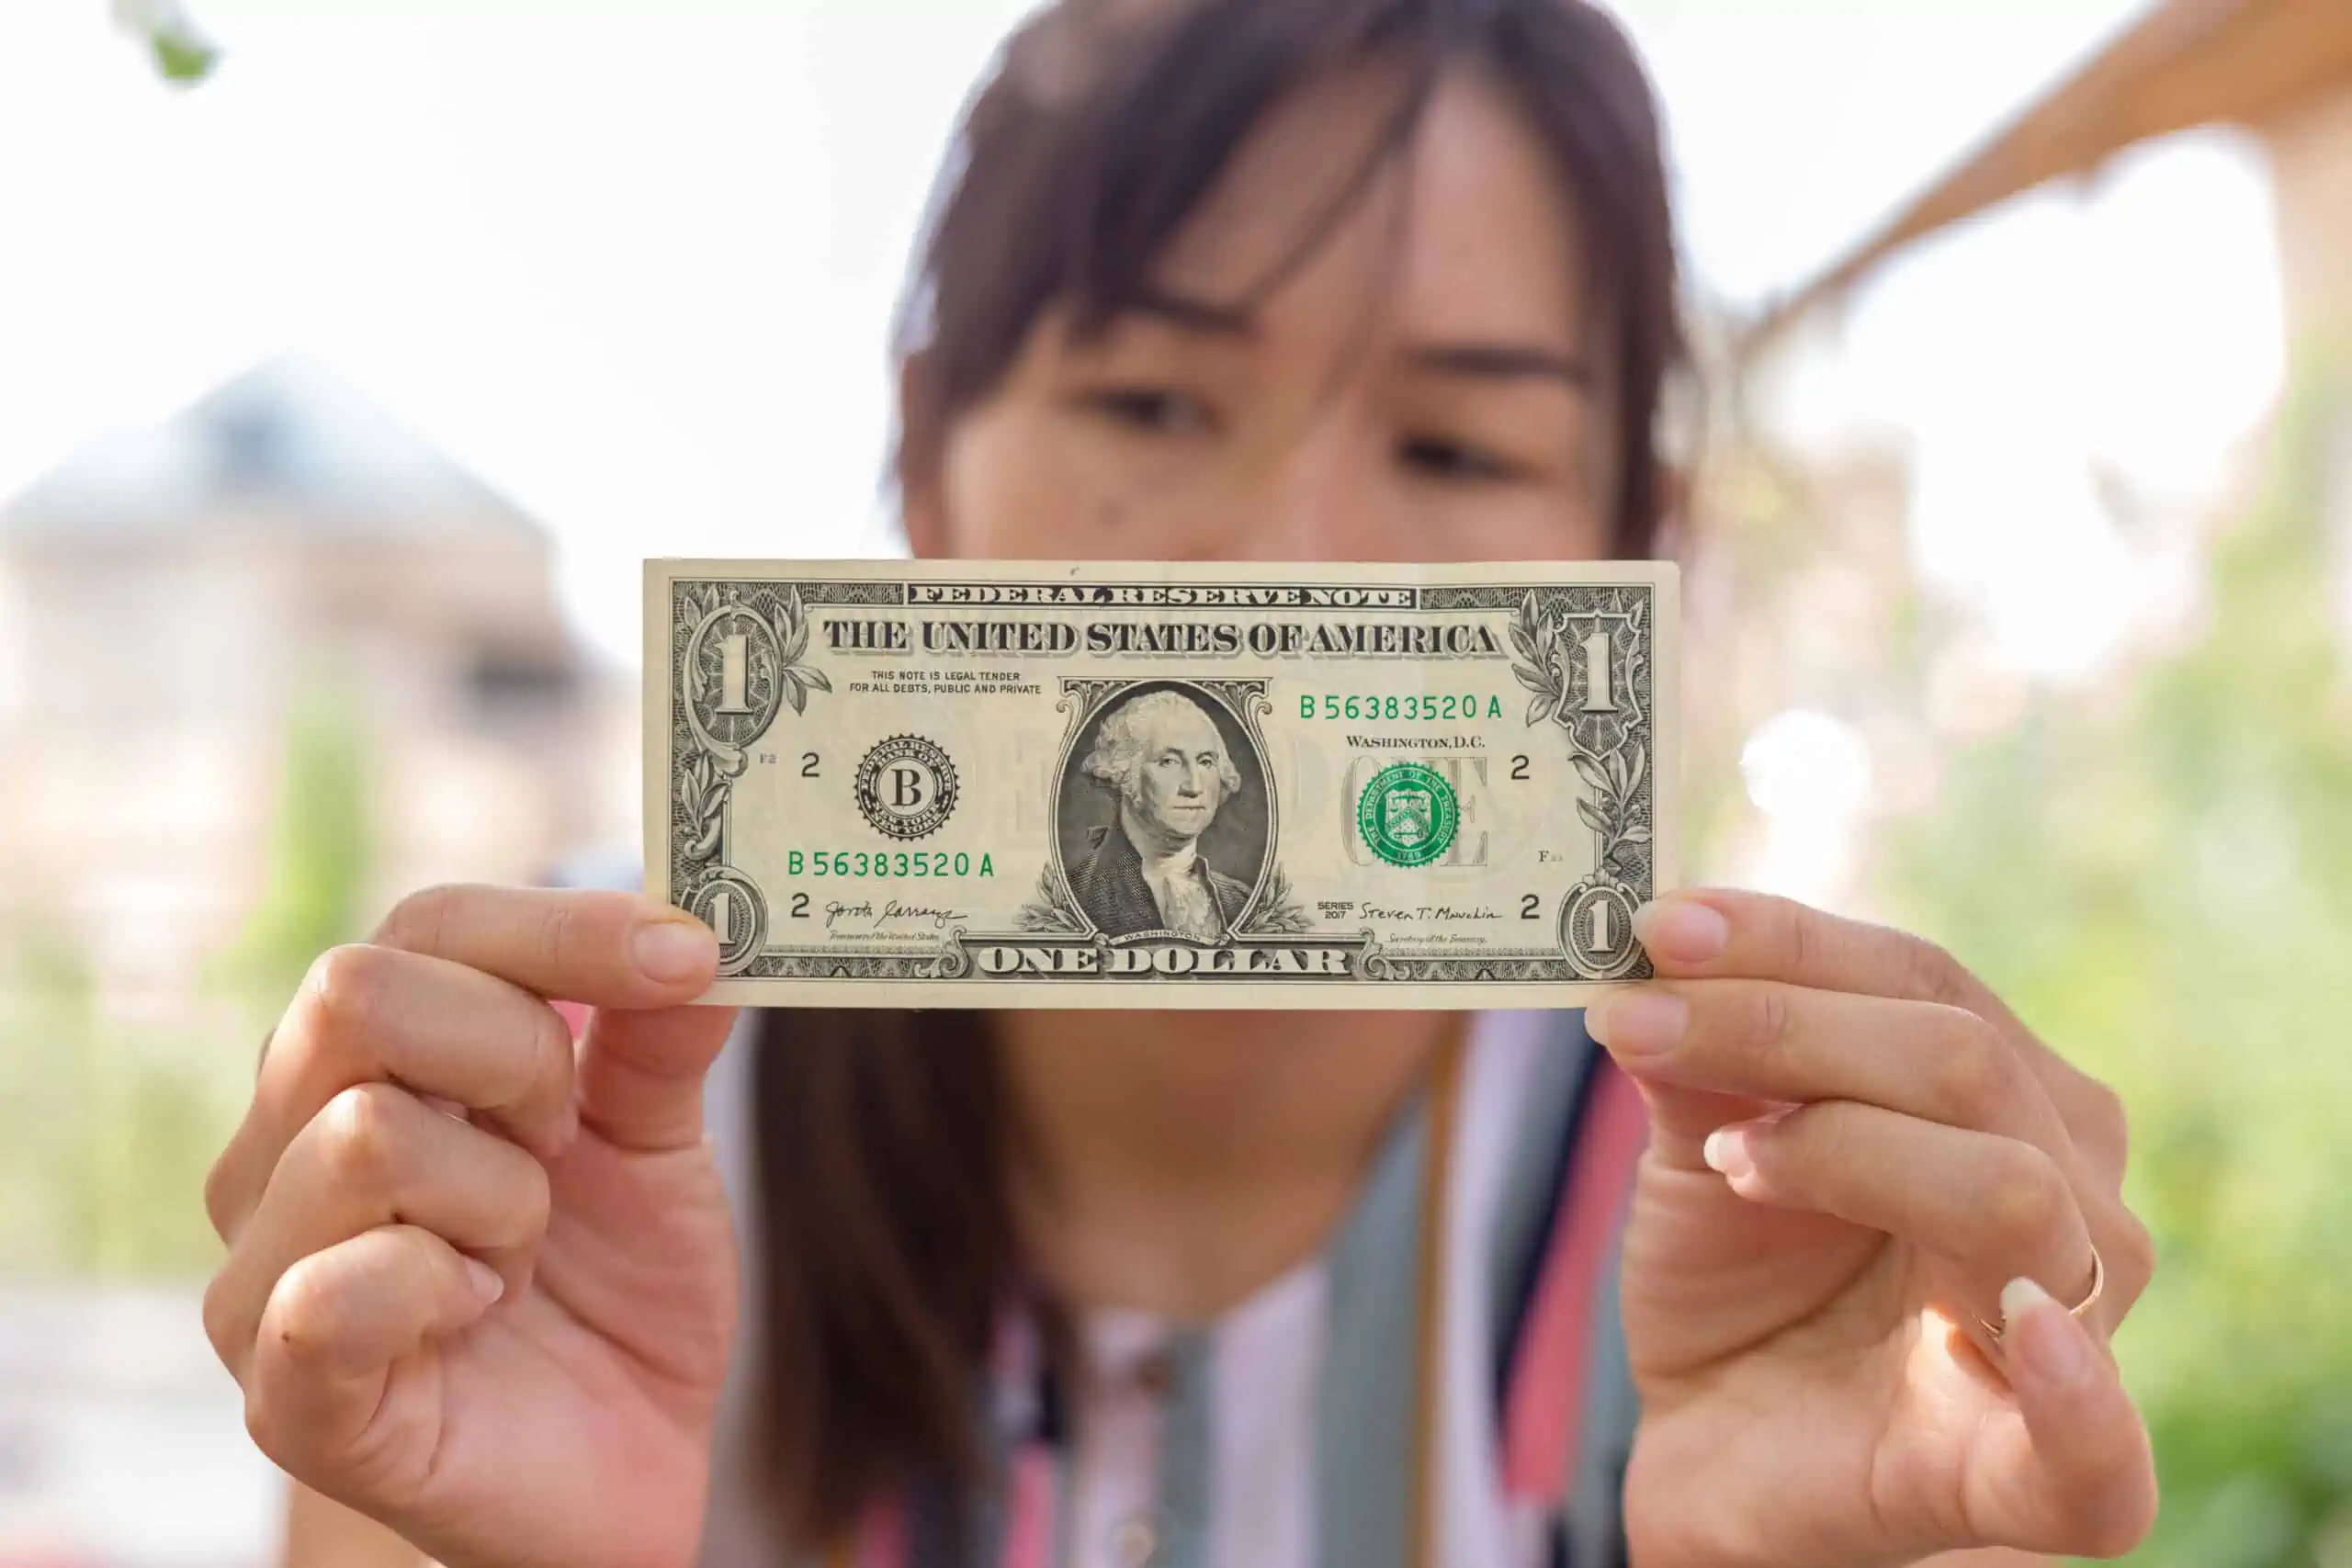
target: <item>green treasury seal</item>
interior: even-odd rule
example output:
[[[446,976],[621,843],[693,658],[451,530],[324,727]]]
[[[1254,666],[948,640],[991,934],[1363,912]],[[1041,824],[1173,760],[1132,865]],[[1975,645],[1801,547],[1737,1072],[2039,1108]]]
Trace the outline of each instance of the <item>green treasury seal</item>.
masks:
[[[1460,810],[1453,788],[1442,774],[1421,763],[1400,763],[1384,769],[1366,784],[1360,798],[1357,814],[1360,831],[1371,850],[1388,864],[1408,868],[1424,866],[1439,860],[1451,847],[1459,826]]]

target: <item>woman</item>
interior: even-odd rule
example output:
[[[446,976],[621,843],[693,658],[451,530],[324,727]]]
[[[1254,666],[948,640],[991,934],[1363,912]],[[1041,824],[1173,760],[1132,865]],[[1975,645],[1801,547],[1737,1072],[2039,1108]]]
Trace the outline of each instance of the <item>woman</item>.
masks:
[[[1570,1016],[1176,1016],[775,1014],[757,1022],[753,1321],[744,1337],[759,1445],[720,1454],[720,1516],[782,1561],[1118,1564],[1869,1564],[1980,1548],[2116,1554],[2144,1534],[2154,1503],[2146,1438],[2103,1343],[2148,1276],[2148,1242],[2119,1198],[2125,1134],[2114,1097],[2063,1063],[1957,964],[1918,940],[1725,891],[1667,897],[1639,925],[1662,976]],[[1648,86],[1621,34],[1577,0],[1063,0],[1019,35],[973,107],[905,315],[900,479],[908,538],[920,555],[1068,558],[1535,559],[1650,553],[1664,513],[1657,401],[1678,357],[1665,175]],[[701,1538],[738,1304],[734,1229],[702,1101],[730,1019],[685,1006],[715,972],[708,932],[624,895],[464,888],[406,900],[370,943],[325,954],[282,1021],[207,1201],[230,1250],[206,1310],[261,1446],[291,1473],[455,1564],[684,1564]],[[548,998],[596,1009],[576,1049]]]

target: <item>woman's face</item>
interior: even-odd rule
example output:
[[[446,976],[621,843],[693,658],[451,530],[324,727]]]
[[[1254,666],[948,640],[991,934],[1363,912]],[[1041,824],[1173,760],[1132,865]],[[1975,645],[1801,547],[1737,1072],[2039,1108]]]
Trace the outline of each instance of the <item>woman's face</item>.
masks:
[[[1548,151],[1504,96],[1475,74],[1455,73],[1434,94],[1413,143],[1271,291],[1264,288],[1355,174],[1396,101],[1395,85],[1367,71],[1306,88],[1267,118],[1170,246],[1152,279],[1157,298],[1080,342],[1062,310],[1046,311],[999,389],[950,425],[936,483],[907,496],[909,535],[918,555],[1001,558],[1437,561],[1592,558],[1604,552],[1616,485],[1607,365],[1599,364],[1571,197]]]

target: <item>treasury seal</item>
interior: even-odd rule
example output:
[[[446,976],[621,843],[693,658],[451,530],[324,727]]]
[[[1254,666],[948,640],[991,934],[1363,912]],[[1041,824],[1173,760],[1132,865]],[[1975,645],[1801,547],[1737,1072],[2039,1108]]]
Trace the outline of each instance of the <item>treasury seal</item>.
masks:
[[[957,779],[954,764],[942,748],[923,737],[902,735],[886,739],[869,750],[859,766],[855,781],[855,796],[860,811],[876,829],[895,840],[916,840],[930,835],[947,822],[957,802]]]
[[[1459,826],[1460,811],[1454,790],[1442,774],[1421,763],[1399,763],[1384,769],[1369,781],[1359,798],[1357,820],[1364,841],[1380,859],[1392,865],[1408,868],[1425,866],[1441,858],[1453,844]]]

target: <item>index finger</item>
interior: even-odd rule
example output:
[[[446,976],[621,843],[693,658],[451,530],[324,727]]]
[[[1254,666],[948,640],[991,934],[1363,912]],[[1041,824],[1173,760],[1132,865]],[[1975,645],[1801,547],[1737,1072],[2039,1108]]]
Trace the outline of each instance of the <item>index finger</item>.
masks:
[[[691,1001],[707,990],[717,974],[718,942],[705,925],[673,907],[623,892],[456,886],[432,888],[403,899],[389,915],[374,938],[376,944],[447,960],[493,976],[543,998],[628,1010],[654,1010]]]
[[[1664,895],[1636,913],[1634,929],[1662,976],[1771,979],[1808,988],[1962,1007],[1992,1022],[2013,1026],[2017,1021],[1991,992],[1944,950],[1924,940],[1885,926],[1834,916],[1786,898],[1731,889],[1707,889]]]

